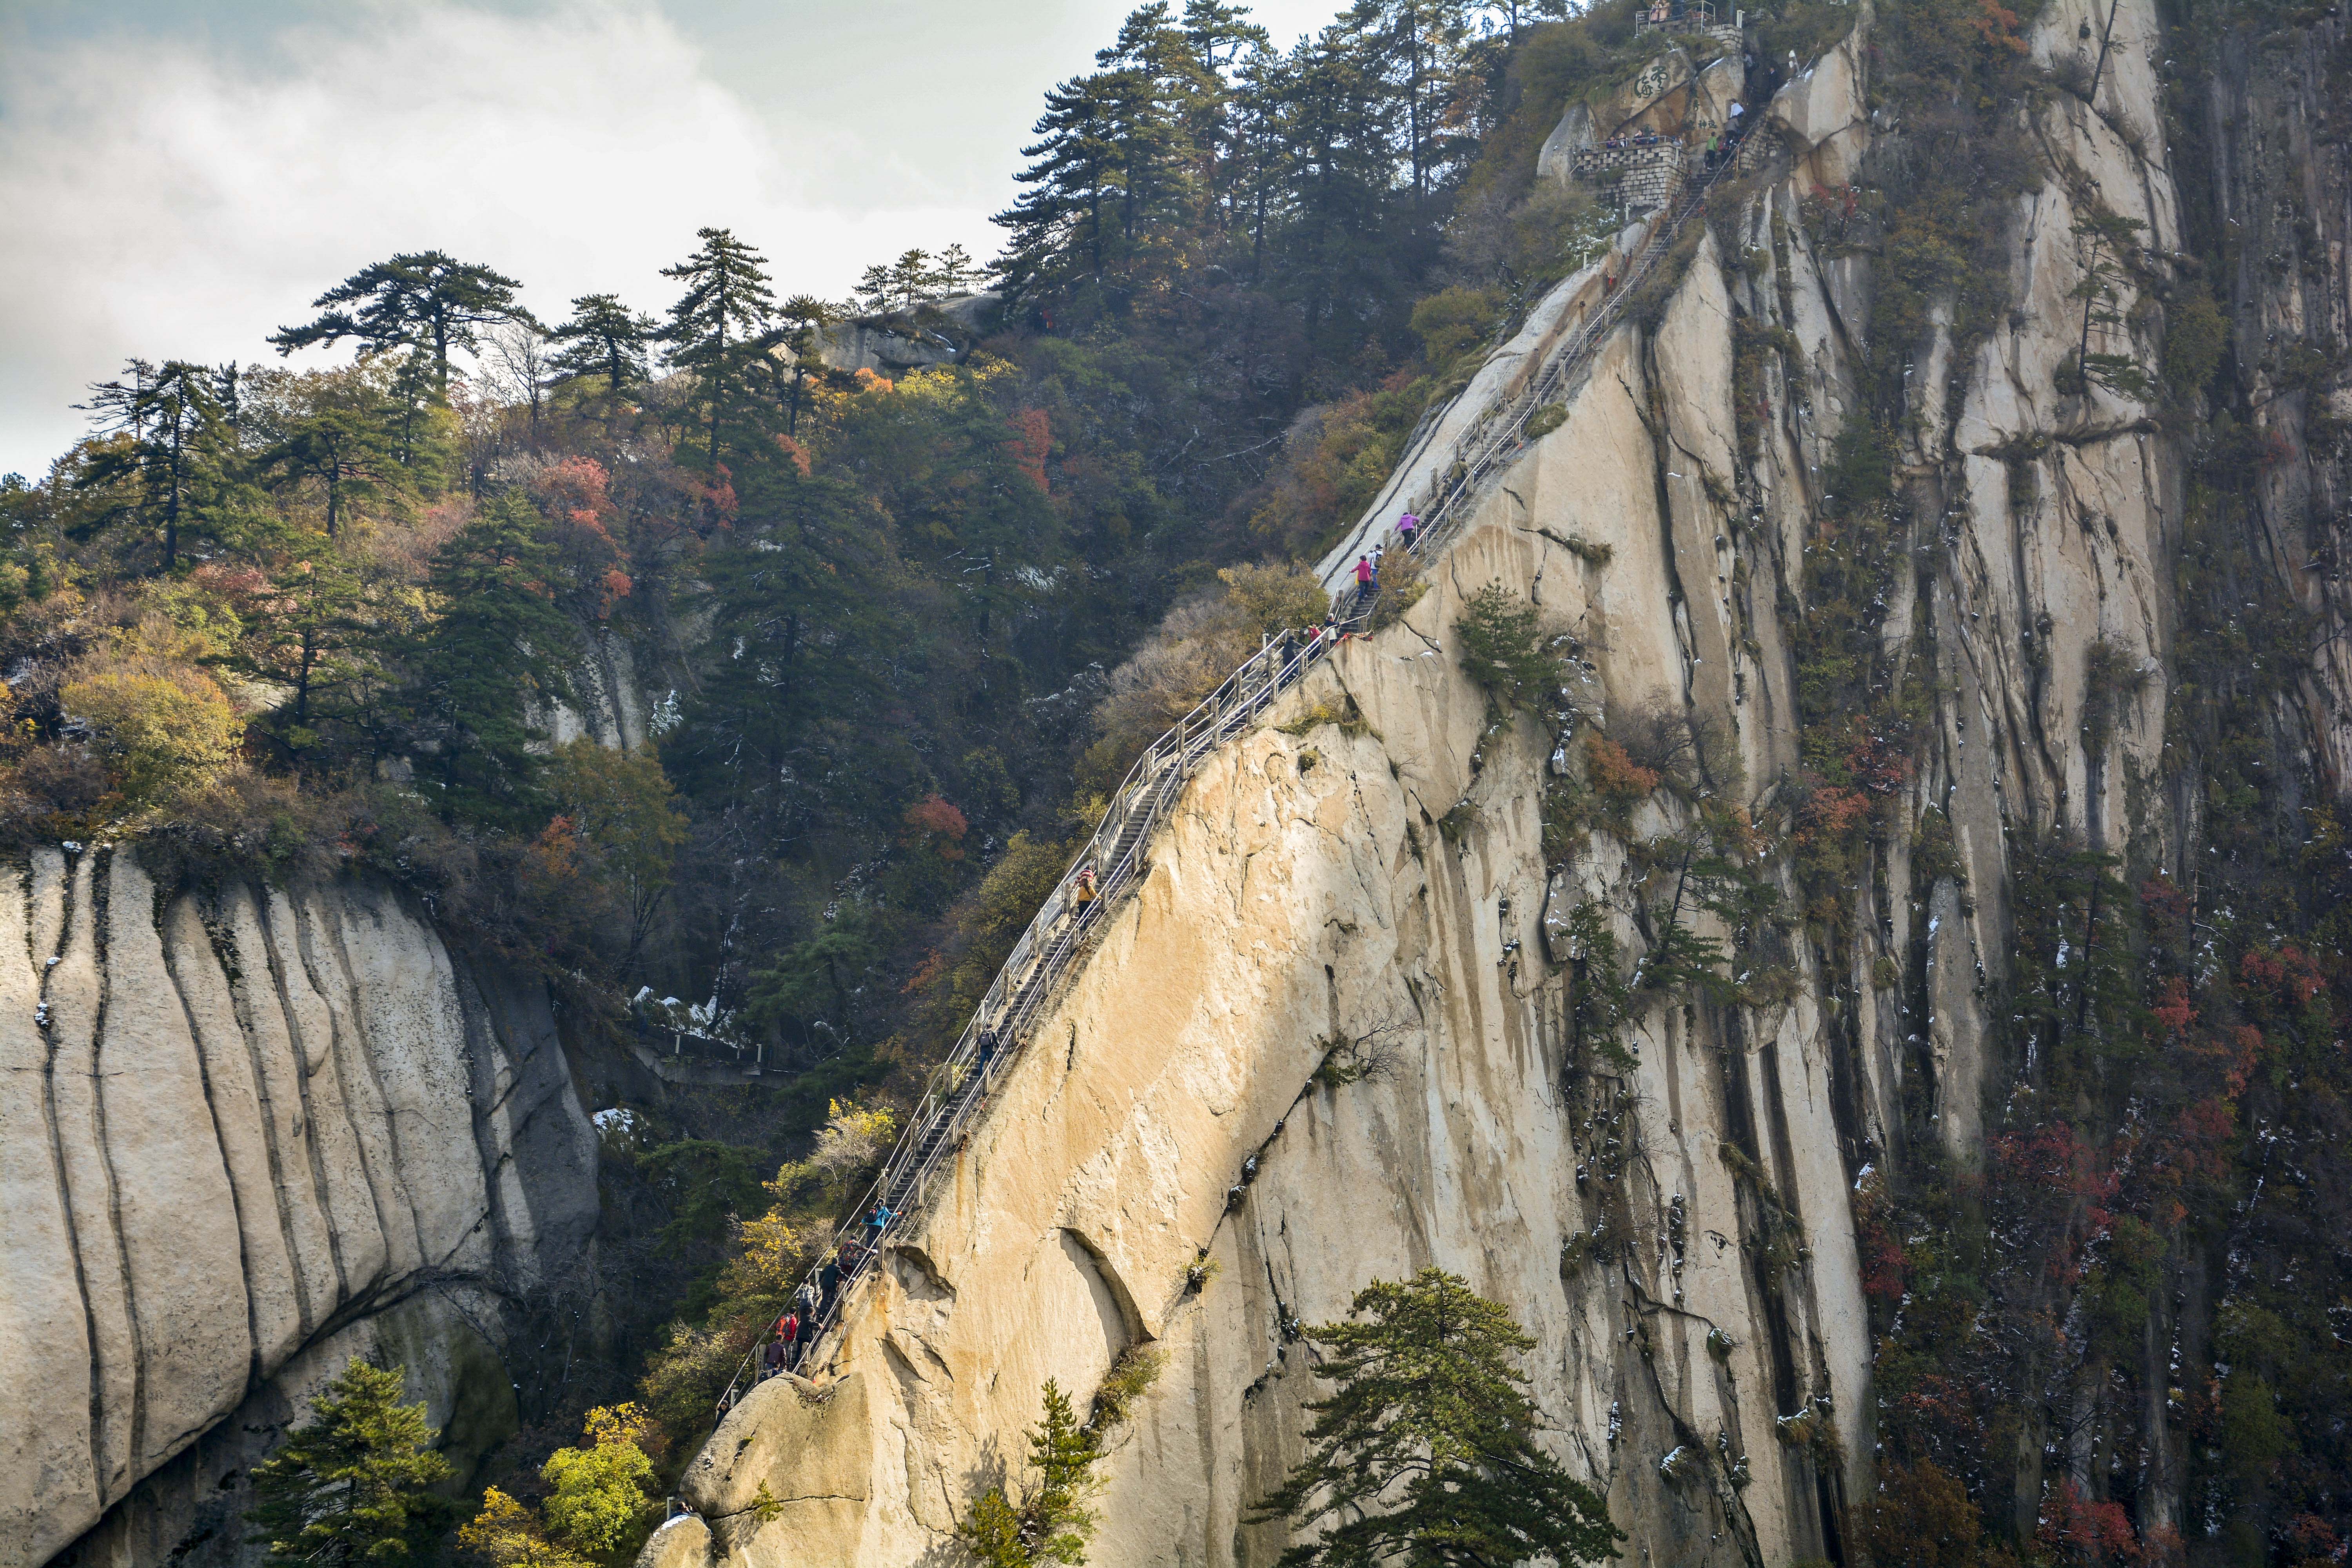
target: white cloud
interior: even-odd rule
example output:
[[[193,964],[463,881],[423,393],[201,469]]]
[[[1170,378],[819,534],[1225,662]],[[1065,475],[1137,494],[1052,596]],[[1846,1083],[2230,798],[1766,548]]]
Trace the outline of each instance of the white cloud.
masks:
[[[860,266],[917,243],[992,250],[994,233],[981,208],[889,205],[889,192],[939,188],[848,137],[793,127],[789,149],[761,116],[711,78],[698,51],[648,4],[574,4],[524,17],[439,4],[355,7],[331,26],[290,29],[274,40],[270,59],[230,58],[174,40],[121,35],[10,51],[0,71],[0,468],[37,475],[82,429],[67,405],[129,354],[215,360],[263,358],[268,331],[305,318],[310,299],[363,264],[399,250],[440,248],[522,279],[532,309],[560,318],[570,296],[605,289],[657,310],[672,292],[656,270],[688,252],[697,226],[728,225],[768,253],[780,285],[843,292]],[[795,169],[866,163],[872,205],[856,213],[811,192]]]

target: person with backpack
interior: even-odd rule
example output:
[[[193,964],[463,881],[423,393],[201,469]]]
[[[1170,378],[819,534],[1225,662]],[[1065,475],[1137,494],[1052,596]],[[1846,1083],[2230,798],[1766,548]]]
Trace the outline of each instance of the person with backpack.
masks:
[[[871,1233],[869,1247],[877,1246],[883,1234],[895,1216],[894,1212],[878,1200],[866,1223]]]
[[[1374,590],[1375,574],[1368,555],[1360,554],[1354,569],[1359,605],[1370,601]]]
[[[1419,519],[1408,510],[1400,516],[1398,526],[1402,549],[1409,553],[1412,551],[1419,525]]]
[[[841,1258],[836,1255],[826,1259],[818,1271],[817,1285],[821,1310],[831,1304],[841,1285],[845,1271]]]

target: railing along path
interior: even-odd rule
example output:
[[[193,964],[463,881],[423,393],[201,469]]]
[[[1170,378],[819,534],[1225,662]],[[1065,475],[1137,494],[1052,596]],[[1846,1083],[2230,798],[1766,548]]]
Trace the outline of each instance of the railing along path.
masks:
[[[1276,636],[1141,756],[1113,795],[1101,822],[1024,933],[945,1061],[934,1068],[884,1167],[828,1239],[794,1302],[796,1311],[814,1293],[816,1326],[796,1364],[806,1366],[837,1321],[841,1305],[877,1263],[881,1241],[923,1205],[929,1177],[951,1153],[1061,981],[1114,905],[1143,875],[1149,841],[1206,754],[1242,731],[1347,633],[1369,621],[1374,596],[1357,594],[1351,609],[1319,630]],[[1751,164],[1745,145],[1680,193],[1624,278],[1598,311],[1574,331],[1517,394],[1497,400],[1455,444],[1456,459],[1441,480],[1412,549],[1427,560],[1456,532],[1482,480],[1518,452],[1530,415],[1562,391],[1569,377],[1622,317],[1627,298],[1656,265],[1717,179]],[[722,1417],[749,1385],[773,1326],[748,1352],[718,1405]],[[878,1231],[866,1223],[879,1205],[891,1217]],[[846,1269],[837,1260],[852,1242],[856,1255]],[[1093,872],[1093,897],[1083,896],[1082,880]]]

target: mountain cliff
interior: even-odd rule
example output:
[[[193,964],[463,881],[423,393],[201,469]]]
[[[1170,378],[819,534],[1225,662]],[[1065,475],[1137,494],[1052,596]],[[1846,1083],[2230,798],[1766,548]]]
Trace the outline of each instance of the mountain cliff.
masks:
[[[1130,1346],[1157,1349],[1165,1370],[1109,1434],[1097,1561],[1268,1563],[1286,1537],[1242,1516],[1295,1460],[1314,1379],[1298,1326],[1341,1316],[1362,1282],[1437,1263],[1507,1305],[1539,1342],[1527,1363],[1554,1454],[1606,1489],[1631,1560],[1753,1565],[1861,1555],[1878,1464],[1940,1462],[2038,1550],[2106,1562],[2074,1510],[2129,1499],[2128,1546],[2166,1557],[2193,1533],[2191,1434],[2211,1434],[2200,1541],[2226,1542],[2221,1433],[2249,1380],[2184,1392],[2181,1358],[2207,1355],[2258,1203],[2200,1232],[2171,1196],[2203,1106],[2234,1117],[2252,1067],[2194,1105],[2195,1012],[2132,1013],[2104,867],[2129,876],[2156,972],[2168,909],[2221,908],[2260,883],[2260,845],[2344,778],[2336,464],[2341,370],[2289,346],[2345,342],[2344,183],[2326,96],[2342,27],[2313,12],[2270,34],[2234,17],[2198,77],[2165,57],[2191,47],[2142,0],[2057,0],[2028,23],[1988,5],[1982,37],[2031,89],[2002,104],[1874,79],[1917,62],[1922,41],[1869,16],[1771,99],[1759,171],[1723,181],[1511,464],[1475,490],[1401,621],[1344,647],[1199,773],[1150,850],[1150,874],[1106,927],[806,1379],[771,1379],[729,1413],[682,1486],[695,1511],[656,1534],[646,1564],[933,1562],[972,1499],[1015,1467],[1043,1380],[1092,1389]],[[1413,447],[1373,509],[1326,562],[1327,581],[1459,476],[1465,446],[1620,276],[1639,233],[1555,290]],[[1461,670],[1462,620],[1489,583],[1526,595],[1570,671],[1550,719],[1500,713]],[[1954,1194],[1990,1248],[1974,1349],[1890,1217]],[[2236,602],[2294,605],[2327,655],[2267,683],[2243,666],[2298,661],[2239,626]],[[2175,1290],[2118,1298],[2131,1247],[2171,1226]],[[1549,171],[1612,130],[1578,103],[1543,152]],[[1594,1029],[1615,950],[1634,966],[1622,1036]],[[2268,767],[2262,787],[2233,798],[2219,781]]]
[[[508,1342],[529,1311],[577,1287],[596,1226],[595,1136],[572,1089],[543,991],[461,963],[425,921],[390,892],[358,883],[289,890],[233,884],[213,898],[163,895],[129,849],[43,850],[5,873],[6,1082],[0,1097],[0,1204],[8,1215],[0,1277],[8,1454],[0,1507],[0,1563],[244,1562],[241,1474],[355,1353],[400,1362],[463,1471],[519,1421]]]

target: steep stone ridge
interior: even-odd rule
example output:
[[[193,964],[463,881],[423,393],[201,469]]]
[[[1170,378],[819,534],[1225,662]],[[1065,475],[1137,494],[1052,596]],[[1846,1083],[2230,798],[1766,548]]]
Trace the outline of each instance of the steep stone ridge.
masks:
[[[50,851],[0,872],[0,1564],[237,1561],[241,1473],[315,1387],[355,1353],[394,1348],[455,1446],[485,1445],[515,1423],[511,1382],[499,1363],[502,1303],[547,1287],[591,1245],[596,1216],[594,1136],[573,1092],[542,994],[474,975],[389,891],[353,883],[290,891],[234,885],[215,900],[161,896],[131,851]]]
[[[1204,765],[1151,851],[1151,871],[1025,1047],[969,1142],[845,1316],[826,1364],[761,1385],[730,1414],[683,1483],[701,1521],[657,1536],[648,1563],[934,1562],[972,1498],[1014,1468],[1045,1377],[1082,1394],[1131,1345],[1163,1352],[1160,1379],[1112,1436],[1095,1562],[1265,1564],[1286,1541],[1243,1515],[1297,1457],[1312,1378],[1297,1325],[1339,1316],[1364,1280],[1436,1262],[1510,1307],[1539,1342],[1527,1363],[1556,1454],[1607,1489],[1632,1562],[1762,1565],[1843,1554],[1843,1502],[1869,1484],[1873,1419],[1868,1321],[1849,1192],[1931,1142],[1963,1169],[1980,1161],[2020,845],[2056,836],[2158,864],[2178,858],[2194,824],[2149,807],[2161,773],[2184,476],[2147,404],[2097,384],[2060,391],[2082,331],[2083,203],[2142,224],[2155,285],[2177,263],[2181,221],[2172,174],[2136,127],[2158,122],[2153,6],[2053,0],[2029,35],[2040,60],[2118,38],[2093,101],[2052,91],[2019,110],[2045,174],[2016,201],[2006,321],[1960,355],[1941,326],[1916,358],[1892,457],[1912,526],[1870,609],[1895,677],[1921,693],[1927,746],[1894,783],[1894,826],[1859,849],[1851,937],[1836,946],[1680,911],[1689,928],[1736,953],[1738,994],[1654,997],[1618,1060],[1571,1047],[1578,911],[1598,912],[1631,959],[1659,938],[1656,846],[1721,796],[1771,822],[1801,770],[1797,649],[1809,576],[1853,545],[1828,526],[1840,436],[1860,418],[1874,282],[1868,247],[1833,245],[1822,216],[1900,122],[1870,108],[1869,50],[1858,33],[1784,87],[1761,130],[1788,142],[1786,163],[1710,214],[1673,293],[1610,339],[1570,384],[1564,420],[1491,484],[1402,625],[1340,648],[1258,730]],[[1485,698],[1459,672],[1455,620],[1486,582],[1525,592],[1579,660],[1571,734],[1488,723]],[[1590,725],[1629,737],[1662,721],[1702,738],[1694,788],[1646,798],[1620,824],[1547,847],[1542,816]],[[1525,375],[1589,279],[1563,283],[1474,387]],[[1440,416],[1391,484],[1401,494],[1479,409],[1469,395]],[[2155,363],[2162,312],[2134,310],[2139,280],[2118,304],[2129,352]],[[1334,561],[1393,521],[1386,492]],[[1765,857],[1784,906],[1798,893],[1785,858]]]
[[[1155,852],[1155,869],[1007,1079],[998,1104],[876,1289],[851,1307],[822,1397],[795,1380],[767,1383],[732,1414],[684,1482],[715,1537],[711,1561],[922,1561],[1032,1419],[1043,1378],[1089,1389],[1124,1347],[1151,1342],[1169,1358],[1160,1384],[1114,1451],[1097,1562],[1269,1562],[1280,1534],[1240,1525],[1241,1510],[1293,1454],[1311,1376],[1284,1325],[1339,1316],[1363,1279],[1438,1261],[1509,1304],[1542,1342],[1533,1387],[1571,1463],[1605,1479],[1641,1547],[1727,1563],[1822,1555],[1817,1496],[1844,1480],[1775,1435],[1815,1396],[1860,1401],[1866,1352],[1828,1069],[1805,1005],[1736,1052],[1675,1016],[1659,1017],[1631,1075],[1599,1074],[1567,1053],[1560,973],[1542,953],[1548,881],[1537,795],[1552,738],[1527,727],[1486,740],[1482,699],[1456,670],[1450,630],[1465,584],[1533,582],[1555,614],[1665,592],[1654,513],[1631,507],[1599,535],[1625,552],[1599,575],[1540,536],[1487,525],[1463,540],[1402,635],[1345,647],[1290,700],[1299,713],[1352,694],[1370,729],[1261,730],[1207,764]],[[1767,1290],[1737,1240],[1753,1230],[1721,1146],[1734,1127],[1764,1128],[1759,1162],[1804,1221],[1817,1260]],[[1654,1467],[1666,1451],[1720,1441],[1753,1477],[1744,1493],[1667,1482]],[[1591,1232],[1620,1193],[1639,1246],[1612,1268],[1563,1259],[1563,1242]],[[1346,1086],[1314,1081],[1333,1039],[1361,1040],[1379,1070]],[[1654,645],[1609,672],[1638,689],[1667,670]],[[763,1481],[785,1510],[764,1527],[746,1510]],[[1218,1274],[1196,1295],[1185,1277],[1204,1247]],[[1604,887],[1628,875],[1621,855],[1581,872]]]

